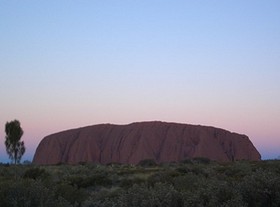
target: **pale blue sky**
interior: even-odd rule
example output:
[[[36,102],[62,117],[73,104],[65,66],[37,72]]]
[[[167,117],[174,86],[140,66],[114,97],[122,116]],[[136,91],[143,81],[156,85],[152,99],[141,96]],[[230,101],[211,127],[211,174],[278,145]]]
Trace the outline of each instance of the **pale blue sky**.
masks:
[[[7,160],[4,145],[4,126],[6,122],[16,118],[20,120],[25,130],[24,140],[27,146],[27,153],[24,159],[31,159],[40,140],[46,135],[65,129],[100,123],[128,123],[136,121],[157,120],[216,126],[248,135],[264,158],[274,158],[280,155],[280,92],[280,1],[240,1],[201,1],[197,0],[189,1],[146,0],[106,1],[40,1],[36,0],[20,1],[0,0],[0,95],[1,99],[0,110],[0,136],[2,140],[0,146],[0,160]]]

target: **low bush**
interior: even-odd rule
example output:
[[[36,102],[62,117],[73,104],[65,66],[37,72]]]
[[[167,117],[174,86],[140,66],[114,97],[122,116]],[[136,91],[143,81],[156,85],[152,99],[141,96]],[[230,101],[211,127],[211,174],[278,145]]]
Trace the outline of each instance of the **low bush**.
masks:
[[[145,167],[153,167],[157,166],[157,162],[156,164],[155,160],[151,159],[144,159],[146,160],[141,160],[138,164],[138,166]]]
[[[53,207],[53,206],[64,207],[70,206],[67,200],[61,198],[57,199],[52,191],[47,188],[39,181],[35,181],[31,179],[26,179],[24,180],[17,180],[15,183],[14,181],[2,182],[0,185],[0,201],[1,207],[9,207],[13,206],[20,207],[32,207],[36,206]]]
[[[42,168],[34,167],[36,168],[31,168],[27,169],[23,175],[23,178],[37,179],[44,179],[48,177],[49,176],[49,172],[48,174],[45,169],[40,169]]]
[[[210,164],[211,160],[209,158],[201,157],[195,157],[194,159],[193,157],[193,162],[196,163],[206,164]]]
[[[125,207],[171,207],[169,206],[178,207],[183,207],[183,200],[181,194],[175,190],[173,186],[168,184],[161,183],[157,183],[154,187],[146,187],[148,186],[142,184],[140,185],[135,185],[127,190],[125,193],[121,194],[121,195],[118,200],[116,206]]]

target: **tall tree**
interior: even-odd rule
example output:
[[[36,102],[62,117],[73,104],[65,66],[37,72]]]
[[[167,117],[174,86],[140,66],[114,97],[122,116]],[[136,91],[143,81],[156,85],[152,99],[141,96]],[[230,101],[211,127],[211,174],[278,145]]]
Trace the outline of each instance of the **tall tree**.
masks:
[[[8,122],[6,123],[5,128],[6,135],[5,140],[6,149],[7,153],[14,164],[16,164],[20,162],[22,156],[25,152],[25,150],[24,141],[21,141],[21,138],[23,134],[23,131],[18,120],[13,120],[15,121]]]

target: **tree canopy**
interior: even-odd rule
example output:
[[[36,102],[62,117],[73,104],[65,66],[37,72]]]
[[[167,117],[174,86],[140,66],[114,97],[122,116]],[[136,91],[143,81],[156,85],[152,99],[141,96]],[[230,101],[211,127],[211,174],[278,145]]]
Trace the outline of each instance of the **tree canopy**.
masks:
[[[6,123],[5,128],[5,134],[6,132],[5,141],[6,149],[7,153],[14,164],[16,164],[20,162],[21,158],[25,152],[25,150],[24,141],[21,141],[21,138],[24,132],[23,131],[18,120],[13,120],[15,121],[8,122]]]

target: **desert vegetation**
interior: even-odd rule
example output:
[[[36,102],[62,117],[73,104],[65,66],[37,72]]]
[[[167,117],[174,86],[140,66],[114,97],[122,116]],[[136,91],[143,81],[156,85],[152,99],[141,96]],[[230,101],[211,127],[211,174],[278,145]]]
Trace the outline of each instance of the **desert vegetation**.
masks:
[[[23,131],[18,120],[13,120],[15,121],[8,122],[6,123],[5,128],[5,134],[6,132],[5,141],[6,151],[9,156],[9,157],[14,164],[19,164],[22,157],[25,152],[25,148],[24,141],[21,141],[21,138],[24,132]]]
[[[197,158],[178,163],[158,164],[150,160],[145,160],[137,165],[126,165],[115,163],[104,165],[93,164],[67,165],[40,166],[30,165],[18,165],[0,164],[0,201],[1,207],[12,206],[56,206],[61,207],[66,206],[97,207],[135,207],[154,207],[158,206],[191,207],[209,206],[238,207],[280,206],[280,161],[276,160],[251,162],[245,161],[241,161],[229,163],[219,163],[211,161],[205,158]]]

